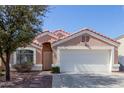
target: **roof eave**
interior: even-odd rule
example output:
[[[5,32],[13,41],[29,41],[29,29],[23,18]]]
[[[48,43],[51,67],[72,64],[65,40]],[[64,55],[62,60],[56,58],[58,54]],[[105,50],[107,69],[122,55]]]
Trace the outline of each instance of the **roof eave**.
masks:
[[[89,30],[90,33],[94,33],[94,34],[98,35],[103,38],[107,41],[109,41],[107,42],[117,47],[121,44],[120,43],[112,39],[110,41],[110,37],[108,40],[108,37],[104,38],[106,37],[102,35],[95,32],[91,30],[86,28],[87,29],[82,29],[82,30],[71,35],[61,40],[59,40],[55,42],[52,43],[52,46],[56,46],[60,43],[58,42],[63,43],[62,40],[64,40],[68,38],[72,37],[76,34],[88,32]]]

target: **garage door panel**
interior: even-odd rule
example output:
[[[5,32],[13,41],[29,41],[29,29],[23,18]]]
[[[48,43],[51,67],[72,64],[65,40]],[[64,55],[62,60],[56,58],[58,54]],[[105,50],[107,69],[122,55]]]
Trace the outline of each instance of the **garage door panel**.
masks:
[[[78,72],[84,72],[82,71],[87,72],[85,71],[90,72],[96,72],[98,71],[103,72],[101,71],[105,72],[108,71],[109,67],[109,59],[110,51],[106,50],[98,51],[100,50],[82,50],[78,49],[80,50],[74,49],[76,50],[61,50],[60,53],[60,68],[61,72],[68,72],[72,71],[75,72],[73,71]]]
[[[71,66],[61,66],[60,70],[62,71],[60,72],[107,72],[109,67],[109,64],[108,66],[104,65],[75,65]]]

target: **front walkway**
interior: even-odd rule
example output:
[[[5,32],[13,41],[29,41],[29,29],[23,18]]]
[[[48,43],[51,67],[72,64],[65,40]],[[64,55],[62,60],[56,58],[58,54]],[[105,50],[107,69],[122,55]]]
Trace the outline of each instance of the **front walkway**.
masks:
[[[4,87],[7,88],[5,87],[14,88],[51,88],[52,86],[52,76],[50,72],[49,71],[46,71],[42,72],[37,72],[23,73],[13,73],[12,71],[11,76],[12,78],[10,82],[5,82],[5,81],[4,77],[0,77],[0,87]]]

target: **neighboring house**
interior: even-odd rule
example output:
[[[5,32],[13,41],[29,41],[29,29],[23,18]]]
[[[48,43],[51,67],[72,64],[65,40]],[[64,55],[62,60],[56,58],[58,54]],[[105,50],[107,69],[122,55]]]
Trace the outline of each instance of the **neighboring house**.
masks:
[[[122,35],[118,37],[117,36],[116,40],[121,43],[118,49],[119,60],[120,61],[118,62],[124,66],[124,35]]]
[[[120,44],[120,43],[115,40],[114,40],[89,29],[82,29],[80,31],[70,35],[71,34],[63,31],[64,30],[60,30],[53,32],[45,31],[40,34],[34,39],[32,44],[24,48],[18,48],[15,53],[11,56],[11,64],[15,64],[19,62],[27,62],[28,60],[33,61],[34,65],[33,69],[31,70],[47,70],[51,69],[52,66],[59,66],[61,72],[105,72],[118,71],[119,66],[118,61],[118,48]]]

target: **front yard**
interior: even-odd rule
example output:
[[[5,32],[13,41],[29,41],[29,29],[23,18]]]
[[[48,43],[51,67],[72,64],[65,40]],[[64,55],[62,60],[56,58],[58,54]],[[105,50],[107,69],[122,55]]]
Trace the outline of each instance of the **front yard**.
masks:
[[[51,88],[52,86],[52,76],[50,72],[46,71],[47,72],[35,72],[23,73],[11,72],[11,81],[7,82],[5,82],[5,77],[4,76],[0,77],[0,87],[4,87],[7,88],[5,87],[11,88],[9,87],[14,88]]]

